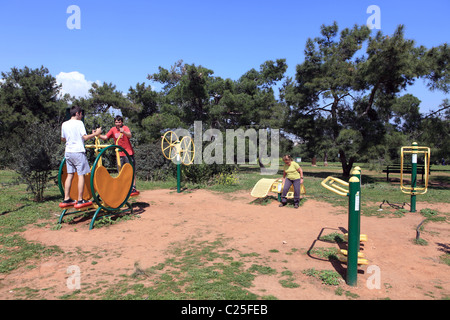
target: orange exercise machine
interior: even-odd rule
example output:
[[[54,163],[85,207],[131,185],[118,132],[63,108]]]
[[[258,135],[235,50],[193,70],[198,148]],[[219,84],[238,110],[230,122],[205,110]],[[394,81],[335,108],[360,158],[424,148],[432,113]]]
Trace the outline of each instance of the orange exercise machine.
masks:
[[[85,183],[83,199],[88,201],[92,199],[91,204],[80,208],[68,207],[64,207],[59,219],[58,224],[62,223],[64,217],[70,214],[82,213],[94,213],[89,228],[91,231],[98,216],[101,212],[106,213],[104,216],[116,215],[120,213],[133,211],[132,207],[128,200],[131,196],[136,196],[140,193],[132,193],[133,182],[135,169],[132,163],[130,156],[125,149],[117,145],[100,145],[97,137],[94,145],[86,145],[86,148],[94,148],[97,155],[96,159],[91,169],[91,172],[85,175]],[[120,151],[124,152],[130,161],[122,165],[118,164],[120,170],[117,177],[112,177],[106,168],[102,165],[102,155],[110,149],[115,149],[116,154]],[[64,183],[67,177],[66,163],[65,157],[61,162],[58,175],[58,183],[61,194],[64,196]],[[72,182],[70,193],[71,198],[77,199],[77,191],[78,177],[75,172]]]

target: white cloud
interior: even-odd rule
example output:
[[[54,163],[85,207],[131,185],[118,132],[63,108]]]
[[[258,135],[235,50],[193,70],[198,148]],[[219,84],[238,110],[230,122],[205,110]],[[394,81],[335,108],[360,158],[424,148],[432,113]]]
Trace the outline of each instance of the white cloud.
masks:
[[[56,76],[56,80],[58,84],[62,84],[62,88],[60,92],[62,96],[67,93],[77,98],[82,97],[89,97],[89,90],[91,86],[94,81],[86,80],[85,75],[76,71],[71,72],[61,72]],[[96,83],[100,84],[99,80],[96,81]]]

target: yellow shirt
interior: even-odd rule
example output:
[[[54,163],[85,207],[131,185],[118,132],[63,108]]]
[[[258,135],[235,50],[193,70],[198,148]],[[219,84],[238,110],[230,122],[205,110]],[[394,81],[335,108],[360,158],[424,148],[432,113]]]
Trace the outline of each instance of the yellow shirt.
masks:
[[[293,161],[290,162],[292,163],[288,166],[286,163],[284,166],[284,170],[286,173],[286,178],[293,180],[300,179],[300,174],[297,170],[300,168],[299,164]]]

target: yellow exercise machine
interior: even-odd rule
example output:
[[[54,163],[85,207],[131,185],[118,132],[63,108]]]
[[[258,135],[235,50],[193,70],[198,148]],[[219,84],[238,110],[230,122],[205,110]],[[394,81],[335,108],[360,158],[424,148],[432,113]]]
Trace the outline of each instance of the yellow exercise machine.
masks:
[[[195,155],[195,146],[191,137],[189,136],[184,136],[180,141],[175,132],[171,131],[167,131],[162,137],[161,143],[161,147],[164,157],[170,160],[183,163],[185,165],[189,165],[193,163]]]
[[[276,193],[278,193],[278,200],[281,201],[281,193],[282,195],[284,185],[283,184],[282,179],[274,179],[262,178],[256,183],[251,192],[251,196],[258,198],[262,198],[266,197],[269,191]],[[294,189],[293,184],[289,190],[286,197],[290,199],[294,198]],[[300,194],[306,194],[306,190],[303,183],[301,186]]]
[[[190,136],[185,136],[180,140],[175,132],[171,131],[167,131],[162,137],[161,144],[161,149],[164,157],[175,162],[177,166],[177,193],[181,193],[181,162],[185,165],[189,165],[193,163],[195,156],[195,144]]]
[[[347,264],[347,276],[346,283],[351,286],[356,286],[357,280],[357,271],[358,265],[368,264],[367,259],[363,259],[364,255],[360,251],[360,242],[367,241],[367,236],[360,234],[360,220],[361,186],[361,171],[359,167],[352,171],[352,176],[349,180],[349,182],[330,176],[323,180],[321,183],[323,187],[341,196],[348,197],[349,201],[348,208],[348,227],[349,233],[344,235],[344,237],[348,244],[348,250],[341,250],[338,256],[339,260]]]
[[[411,208],[410,212],[416,212],[416,195],[420,195],[426,193],[428,189],[429,173],[430,167],[430,147],[422,147],[418,146],[417,142],[413,142],[411,146],[402,147],[401,150],[400,187],[403,193],[411,195]],[[410,169],[411,175],[411,185],[409,186],[404,185],[403,179],[404,165],[404,156],[407,154],[411,154],[411,165]],[[417,163],[418,155],[423,155],[424,159],[424,187],[417,187]]]

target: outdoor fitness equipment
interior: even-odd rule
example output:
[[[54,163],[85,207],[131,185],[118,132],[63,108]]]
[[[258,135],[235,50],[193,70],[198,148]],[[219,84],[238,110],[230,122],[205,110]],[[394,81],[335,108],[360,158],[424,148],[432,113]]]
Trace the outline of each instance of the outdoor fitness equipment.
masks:
[[[281,201],[281,195],[283,191],[283,186],[282,179],[274,179],[262,178],[256,183],[251,192],[251,196],[258,198],[262,198],[266,197],[269,191],[276,193],[278,193],[278,201]],[[292,184],[286,196],[288,199],[292,199],[294,196],[294,188]],[[306,194],[306,190],[303,183],[301,186],[300,194]]]
[[[419,147],[417,142],[413,142],[411,146],[406,146],[401,148],[401,164],[400,175],[401,173],[400,182],[401,182],[400,187],[402,192],[406,194],[411,194],[411,199],[410,212],[416,212],[416,195],[424,194],[428,191],[428,186],[430,163],[430,148],[426,147]],[[411,161],[411,186],[405,186],[403,182],[404,154],[412,154]],[[424,187],[421,188],[417,187],[417,160],[418,154],[424,154]]]
[[[166,158],[173,161],[177,166],[177,193],[181,193],[181,163],[188,165],[192,164],[195,156],[195,146],[193,141],[190,136],[184,136],[180,141],[178,137],[175,132],[171,131],[167,131],[162,137],[161,144],[161,149],[164,156]]]
[[[81,212],[88,213],[94,213],[89,228],[91,230],[100,212],[106,213],[106,216],[115,215],[125,212],[133,212],[132,207],[128,201],[132,191],[135,168],[132,164],[130,156],[125,149],[117,145],[103,145],[99,143],[98,137],[96,137],[94,145],[86,145],[85,148],[93,148],[97,158],[91,168],[91,172],[85,175],[85,183],[83,197],[84,200],[94,199],[91,205],[77,209],[70,207],[63,208],[58,223],[62,223],[64,216]],[[130,163],[126,163],[122,166],[118,163],[119,169],[119,173],[117,177],[112,177],[102,163],[102,157],[104,153],[111,149],[115,149],[116,156],[120,162],[119,151],[124,152],[128,158]],[[61,194],[64,196],[64,182],[67,177],[66,163],[65,157],[61,162],[58,175],[58,183]],[[70,191],[71,198],[77,199],[77,192],[78,176],[75,172]],[[126,205],[129,208],[122,208]]]
[[[348,245],[348,250],[341,250],[341,255],[338,255],[339,261],[347,263],[347,270],[346,281],[349,286],[356,286],[357,282],[357,272],[358,265],[368,264],[368,260],[361,258],[365,255],[359,252],[361,241],[367,241],[367,235],[360,235],[360,212],[361,190],[361,170],[353,170],[352,175],[348,183],[340,179],[330,176],[321,182],[321,185],[325,188],[341,196],[349,197],[348,213],[348,234],[345,235]]]

